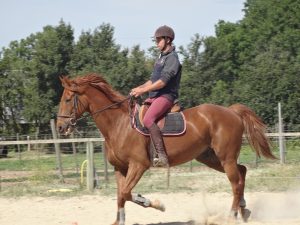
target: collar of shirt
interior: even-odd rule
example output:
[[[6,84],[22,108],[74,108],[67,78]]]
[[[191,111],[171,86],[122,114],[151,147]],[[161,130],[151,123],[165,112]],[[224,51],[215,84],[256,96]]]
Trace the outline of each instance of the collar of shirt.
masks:
[[[168,54],[175,50],[175,46],[171,46],[171,48],[166,52],[161,52],[160,55],[163,56]]]

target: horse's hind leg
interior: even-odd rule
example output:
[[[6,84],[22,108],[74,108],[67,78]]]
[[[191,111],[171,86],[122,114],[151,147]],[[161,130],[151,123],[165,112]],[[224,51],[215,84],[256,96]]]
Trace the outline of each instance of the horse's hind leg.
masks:
[[[245,208],[246,206],[246,202],[244,198],[244,194],[245,180],[247,170],[245,166],[237,164],[237,169],[238,167],[239,182],[240,196],[239,200],[240,212],[243,219],[245,221],[247,220],[250,214],[250,211]],[[224,167],[222,165],[219,159],[212,148],[208,148],[208,149],[196,158],[196,160],[204,164],[213,169],[217,170],[217,171],[225,173]]]
[[[244,194],[245,182],[247,170],[248,169],[244,166],[239,164],[236,166],[238,166],[239,174],[239,184],[241,188],[242,195],[240,201],[240,207],[246,207],[246,202],[244,198]]]
[[[237,164],[236,163],[234,160],[226,160],[228,161],[223,161],[222,164],[224,168],[226,174],[231,184],[233,195],[233,200],[231,209],[233,217],[237,217],[238,213],[240,200],[242,196],[242,187],[240,181],[240,175]]]
[[[242,194],[240,200],[239,207],[240,205],[240,214],[244,222],[248,222],[247,221],[250,216],[251,212],[249,209],[246,209],[246,202],[244,196],[245,181],[246,177],[247,169],[245,166],[238,164],[238,168],[240,175],[240,185]]]
[[[223,166],[222,166],[220,161],[216,155],[213,149],[211,148],[209,148],[201,154],[196,158],[196,160],[206,165],[211,168],[223,173],[225,172]]]
[[[233,195],[232,212],[234,217],[238,217],[237,216],[239,210],[240,215],[244,222],[247,222],[251,212],[250,210],[246,209],[246,202],[244,198],[245,179],[247,170],[245,166],[238,164],[236,164],[236,161],[231,161],[227,162],[224,162],[224,169],[232,187]]]
[[[236,163],[236,162],[233,161],[228,161],[230,162],[222,161],[222,163],[215,153],[213,149],[210,148],[196,158],[196,160],[197,160],[216,170],[221,172],[225,172],[231,184],[233,193],[233,200],[232,207],[231,209],[234,216],[237,217],[237,215],[239,207],[239,200],[241,199],[242,193],[242,186],[239,186],[239,181],[241,176]]]

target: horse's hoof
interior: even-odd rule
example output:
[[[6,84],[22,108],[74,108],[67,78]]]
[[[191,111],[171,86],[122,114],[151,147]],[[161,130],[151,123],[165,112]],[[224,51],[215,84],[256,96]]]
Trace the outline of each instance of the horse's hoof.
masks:
[[[151,206],[154,208],[163,212],[166,210],[164,204],[159,201],[160,200],[156,200],[152,202],[151,201]]]
[[[246,207],[240,207],[240,211],[241,217],[244,222],[247,222],[251,214],[251,211],[250,210],[245,208]]]
[[[229,215],[229,219],[233,219],[233,221],[237,219],[238,213],[238,211],[234,211],[232,210]]]
[[[112,224],[110,225],[125,225],[125,222],[116,222]]]
[[[244,198],[243,197],[240,201],[239,205],[240,207],[244,207],[245,208],[246,206],[246,202]]]
[[[154,158],[153,161],[153,167],[169,167],[168,159],[165,157],[160,157],[158,158]]]

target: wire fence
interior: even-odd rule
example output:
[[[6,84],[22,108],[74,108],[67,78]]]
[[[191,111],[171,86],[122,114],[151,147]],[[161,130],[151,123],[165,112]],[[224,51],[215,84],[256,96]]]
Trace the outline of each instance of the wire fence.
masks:
[[[33,195],[49,195],[55,192],[59,193],[63,192],[80,193],[86,191],[86,167],[85,165],[87,149],[85,143],[75,142],[77,143],[67,143],[61,144],[62,156],[63,181],[61,181],[58,170],[57,160],[53,144],[31,144],[30,148],[25,144],[20,145],[21,152],[11,148],[6,158],[0,159],[0,196],[15,196],[32,194]],[[187,188],[191,190],[204,188],[205,191],[230,190],[230,186],[225,175],[212,170],[194,160],[190,162],[167,170],[152,168],[146,173],[137,186],[145,192],[158,191],[171,191],[182,190],[182,188]],[[294,184],[299,184],[300,180],[299,172],[300,170],[300,137],[285,137],[286,153],[286,161],[285,165],[281,165],[279,160],[272,161],[261,158],[257,158],[246,142],[243,145],[239,159],[239,163],[243,164],[250,168],[248,186],[261,186],[261,190],[275,187],[280,183],[284,186],[275,190],[283,190]],[[94,163],[95,167],[94,182],[95,188],[105,193],[115,193],[116,187],[114,180],[114,171],[112,165],[105,166],[106,160],[102,150],[102,142],[94,142]],[[279,157],[279,149],[277,137],[271,137],[273,153]],[[254,176],[251,171],[255,171]]]
[[[0,195],[6,195],[13,196],[26,194],[43,195],[52,194],[57,191],[59,194],[62,190],[73,192],[81,192],[86,190],[87,161],[87,144],[83,141],[78,141],[71,143],[60,143],[60,150],[62,154],[61,161],[61,165],[59,165],[55,149],[55,144],[50,142],[53,137],[50,128],[41,132],[37,132],[26,135],[19,135],[6,137],[2,137],[0,144],[0,157],[5,157],[0,160]],[[294,171],[300,171],[300,133],[283,133],[285,160],[285,165],[282,167],[279,160],[272,161],[257,157],[254,151],[252,151],[246,141],[243,142],[239,162],[246,165],[259,173],[253,176],[250,174],[250,178],[249,186],[257,186],[257,184],[266,184],[260,188],[274,187],[274,183],[282,183],[279,189],[289,188],[287,186],[299,181],[299,175]],[[228,182],[223,174],[210,170],[205,166],[193,160],[191,162],[166,170],[149,169],[137,186],[145,191],[174,191],[185,187],[190,189],[202,187],[209,191],[226,189],[230,188]],[[98,189],[106,193],[116,189],[115,182],[112,182],[114,173],[113,166],[107,163],[103,150],[103,142],[93,139],[94,165],[94,186]],[[100,133],[93,123],[86,123],[84,124],[79,124],[78,128],[71,138],[81,140],[86,137],[90,142],[92,138],[99,138]],[[280,158],[280,145],[277,133],[269,134],[274,155]],[[24,144],[7,145],[5,150],[2,144],[6,141],[20,141]],[[201,177],[201,182],[194,182],[194,177]],[[262,172],[260,168],[265,168]]]

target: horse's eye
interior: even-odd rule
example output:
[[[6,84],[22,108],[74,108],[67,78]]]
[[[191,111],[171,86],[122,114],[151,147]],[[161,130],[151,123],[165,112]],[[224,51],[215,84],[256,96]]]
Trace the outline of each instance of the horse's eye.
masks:
[[[68,103],[72,100],[70,99],[66,99],[65,102]]]

